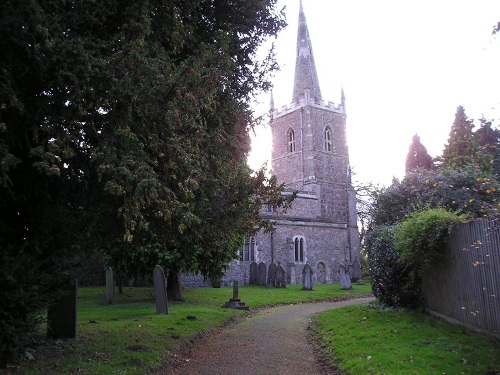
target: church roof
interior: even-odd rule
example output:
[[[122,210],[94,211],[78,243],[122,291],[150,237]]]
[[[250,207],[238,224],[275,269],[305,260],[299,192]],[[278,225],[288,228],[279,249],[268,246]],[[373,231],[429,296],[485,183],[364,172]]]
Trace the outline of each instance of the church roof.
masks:
[[[300,1],[300,6],[298,23],[297,48],[295,74],[293,96],[292,101],[298,103],[300,99],[305,97],[308,90],[312,101],[317,103],[321,102],[322,98],[315,64],[313,55],[312,46],[309,34],[305,15],[303,10],[302,1]]]

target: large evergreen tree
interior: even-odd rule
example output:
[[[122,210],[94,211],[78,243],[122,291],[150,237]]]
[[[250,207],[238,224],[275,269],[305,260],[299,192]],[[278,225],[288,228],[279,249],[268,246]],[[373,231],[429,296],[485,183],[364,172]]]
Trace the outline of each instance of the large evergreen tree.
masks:
[[[412,138],[412,144],[410,145],[406,160],[405,167],[406,173],[413,171],[419,168],[430,170],[433,166],[432,157],[428,154],[427,150],[424,145],[420,141],[420,137],[415,134]]]
[[[443,152],[443,165],[446,167],[453,167],[460,168],[467,165],[476,164],[477,148],[477,142],[474,136],[473,131],[474,126],[473,121],[466,116],[464,106],[458,106],[456,112],[454,121],[452,125],[448,141]]]
[[[257,49],[264,39],[277,33],[284,25],[282,15],[275,10],[276,1],[245,0],[229,1],[178,0],[114,1],[34,0],[21,7],[17,1],[5,0],[0,5],[0,150],[0,364],[4,364],[26,345],[25,333],[35,327],[33,318],[57,295],[57,277],[82,248],[98,248],[107,254],[110,261],[124,270],[139,269],[161,262],[173,275],[180,271],[202,272],[207,277],[217,277],[226,262],[233,257],[244,235],[259,226],[258,212],[260,203],[286,205],[275,182],[262,172],[252,175],[246,164],[249,142],[248,129],[254,124],[248,102],[255,90],[268,88],[266,73],[274,68],[272,57],[263,61],[256,60]]]

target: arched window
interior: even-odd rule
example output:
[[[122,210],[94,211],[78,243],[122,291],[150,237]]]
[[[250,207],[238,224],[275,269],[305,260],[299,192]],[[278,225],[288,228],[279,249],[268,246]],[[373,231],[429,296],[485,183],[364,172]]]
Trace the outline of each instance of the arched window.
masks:
[[[290,152],[295,152],[296,148],[295,143],[295,137],[293,129],[289,129],[287,135],[288,146],[287,151]]]
[[[332,132],[330,128],[328,127],[326,127],[324,131],[324,150],[327,152],[331,152],[332,150]]]
[[[245,242],[243,247],[244,248],[240,250],[240,260],[243,261],[251,261],[251,262],[255,261],[255,246],[256,242],[254,236],[249,237],[245,238]]]
[[[295,262],[304,262],[305,256],[305,241],[303,237],[296,237],[294,241],[294,254]]]

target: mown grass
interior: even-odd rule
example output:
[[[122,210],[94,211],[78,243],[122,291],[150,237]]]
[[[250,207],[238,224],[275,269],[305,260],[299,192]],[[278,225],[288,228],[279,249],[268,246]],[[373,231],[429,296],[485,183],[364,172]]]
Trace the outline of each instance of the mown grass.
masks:
[[[315,317],[314,331],[322,343],[323,352],[330,362],[350,374],[494,374],[500,373],[500,343],[482,335],[475,334],[460,327],[450,325],[438,319],[415,312],[402,311],[380,308],[374,305],[359,305],[324,312]]]
[[[23,362],[19,366],[0,371],[1,374],[39,375],[44,374],[147,374],[163,366],[171,360],[173,351],[199,334],[216,328],[232,318],[246,314],[245,311],[221,308],[232,296],[232,287],[225,287],[220,289],[208,288],[186,289],[183,294],[185,301],[169,304],[169,315],[156,315],[152,288],[125,288],[122,295],[116,295],[115,304],[106,306],[100,304],[99,292],[104,288],[78,288],[78,338],[66,340],[44,340],[43,336],[46,328],[41,326],[40,345],[34,346],[32,352],[36,360]],[[314,285],[314,291],[302,291],[300,285],[290,285],[283,289],[244,286],[239,288],[239,296],[251,309],[283,303],[299,303],[350,298],[371,294],[370,285],[355,285],[352,291],[341,290],[340,284]]]

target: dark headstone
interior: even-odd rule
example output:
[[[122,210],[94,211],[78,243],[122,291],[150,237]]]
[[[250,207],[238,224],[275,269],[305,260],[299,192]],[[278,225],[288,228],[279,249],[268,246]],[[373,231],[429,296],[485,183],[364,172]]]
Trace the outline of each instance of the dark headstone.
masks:
[[[75,338],[77,335],[77,284],[76,280],[71,280],[63,287],[63,295],[54,304],[50,306],[47,312],[47,337],[56,339],[59,338]]]
[[[312,276],[313,272],[309,264],[305,264],[305,265],[302,272],[303,286],[303,290],[313,291],[313,280]]]
[[[237,280],[234,280],[233,287],[233,298],[232,298],[221,307],[226,308],[230,308],[244,310],[249,310],[249,307],[245,306],[245,303],[240,300],[239,297],[239,284]]]
[[[264,286],[268,285],[267,284],[267,268],[265,264],[266,263],[261,262],[258,266],[257,281],[257,285]]]
[[[168,305],[166,289],[166,282],[164,272],[161,266],[156,265],[153,272],[154,287],[154,291],[156,308],[156,312],[158,315],[163,314],[168,314]]]
[[[286,273],[284,269],[281,264],[279,264],[276,270],[275,287],[280,288],[286,288]]]
[[[277,266],[275,263],[271,263],[269,266],[268,271],[268,285],[270,286],[274,286],[275,284],[276,278],[276,274]]]
[[[348,290],[352,289],[351,279],[350,278],[349,267],[344,266],[344,264],[340,264],[339,272],[340,282],[343,290]]]
[[[212,288],[221,288],[221,280],[219,279],[213,279],[212,278],[211,283]]]
[[[356,255],[353,264],[352,262],[351,269],[351,278],[352,282],[357,282],[361,277],[361,265]]]
[[[252,285],[257,285],[258,275],[258,267],[256,262],[252,262],[251,264],[250,262],[250,271],[249,284]]]
[[[113,304],[114,302],[114,278],[113,271],[111,267],[106,268],[106,304]]]

